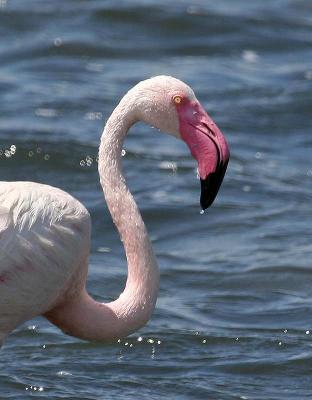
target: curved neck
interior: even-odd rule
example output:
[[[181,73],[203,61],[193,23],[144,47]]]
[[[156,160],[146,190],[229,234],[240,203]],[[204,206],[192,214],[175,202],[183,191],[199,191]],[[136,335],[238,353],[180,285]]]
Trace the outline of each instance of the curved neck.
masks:
[[[159,276],[157,262],[148,235],[146,228],[134,199],[127,187],[122,173],[121,158],[121,153],[123,142],[128,130],[135,120],[131,111],[124,98],[114,111],[107,123],[102,136],[99,152],[99,170],[100,178],[107,204],[124,246],[128,265],[128,275],[125,289],[115,301],[108,303],[99,303],[90,297],[84,288],[76,297],[62,304],[44,314],[50,321],[61,328],[65,333],[89,340],[109,341],[126,336],[143,326],[149,319],[154,309],[157,297],[159,282]],[[86,260],[82,260],[82,266],[86,266]]]
[[[131,125],[136,122],[131,109],[125,102],[121,101],[108,120],[102,136],[99,152],[99,171],[100,179],[106,201],[113,220],[118,230],[125,249],[128,266],[128,275],[126,285],[124,290],[117,300],[106,304],[118,317],[118,324],[119,336],[124,336],[144,325],[150,317],[154,309],[157,297],[159,282],[159,275],[157,263],[147,231],[136,203],[126,185],[121,166],[121,153],[124,139]]]

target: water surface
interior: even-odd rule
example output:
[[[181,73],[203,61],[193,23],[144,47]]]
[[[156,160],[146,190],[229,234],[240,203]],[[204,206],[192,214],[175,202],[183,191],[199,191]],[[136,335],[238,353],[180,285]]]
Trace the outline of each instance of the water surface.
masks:
[[[311,213],[312,185],[311,137],[312,47],[312,7],[310,1],[298,0],[259,1],[223,0],[218,2],[195,0],[172,2],[150,0],[106,1],[2,1],[0,11],[0,155],[2,180],[32,180],[58,186],[80,199],[90,210],[93,223],[93,236],[88,289],[99,301],[108,301],[118,296],[125,282],[125,256],[107,210],[98,180],[96,157],[100,135],[106,120],[121,95],[138,81],[156,74],[172,74],[189,83],[229,140],[232,157],[225,180],[214,206],[203,215],[199,213],[199,183],[196,178],[196,166],[185,145],[144,125],[134,126],[125,144],[124,165],[129,185],[139,205],[149,230],[161,268],[161,287],[156,310],[149,324],[137,333],[112,345],[89,343],[65,336],[57,329],[41,318],[27,322],[10,336],[1,352],[0,398],[23,400],[31,397],[61,399],[207,399],[211,400],[254,399],[311,399],[312,349],[311,279],[312,234]]]

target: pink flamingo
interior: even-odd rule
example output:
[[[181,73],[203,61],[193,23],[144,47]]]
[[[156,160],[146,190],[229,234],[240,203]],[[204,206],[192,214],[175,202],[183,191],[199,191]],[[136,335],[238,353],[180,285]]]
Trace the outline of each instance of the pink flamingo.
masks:
[[[20,323],[42,314],[67,334],[88,340],[111,341],[128,335],[144,325],[149,319],[155,306],[159,283],[159,275],[157,263],[147,231],[135,201],[127,187],[122,173],[121,156],[123,141],[131,125],[140,120],[185,141],[198,163],[198,170],[201,182],[201,205],[204,210],[211,205],[221,184],[229,158],[229,149],[221,132],[199,103],[190,87],[179,80],[168,76],[158,76],[141,82],[126,93],[108,120],[102,136],[99,151],[99,175],[105,198],[114,222],[119,232],[124,245],[128,266],[128,274],[125,288],[117,300],[107,303],[99,303],[89,296],[86,289],[91,226],[90,215],[84,206],[73,197],[57,188],[32,182],[0,182],[0,250],[1,254],[0,275],[0,344]]]

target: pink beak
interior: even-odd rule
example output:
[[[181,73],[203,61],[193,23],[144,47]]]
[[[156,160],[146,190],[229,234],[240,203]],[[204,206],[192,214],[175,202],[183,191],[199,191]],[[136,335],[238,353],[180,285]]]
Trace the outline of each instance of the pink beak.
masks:
[[[230,156],[229,148],[225,138],[220,130],[203,108],[197,100],[191,101],[184,99],[183,103],[176,106],[179,118],[180,130],[181,137],[186,143],[190,149],[192,155],[198,162],[198,168],[201,184],[201,192],[200,203],[203,210],[209,207],[213,202],[218,192],[224,177]]]

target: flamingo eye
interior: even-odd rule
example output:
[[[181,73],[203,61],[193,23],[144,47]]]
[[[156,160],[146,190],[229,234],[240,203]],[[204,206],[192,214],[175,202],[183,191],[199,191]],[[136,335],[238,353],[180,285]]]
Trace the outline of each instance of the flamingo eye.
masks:
[[[174,97],[173,95],[173,100],[176,104],[180,104],[182,101],[182,97],[179,95],[175,95]]]

